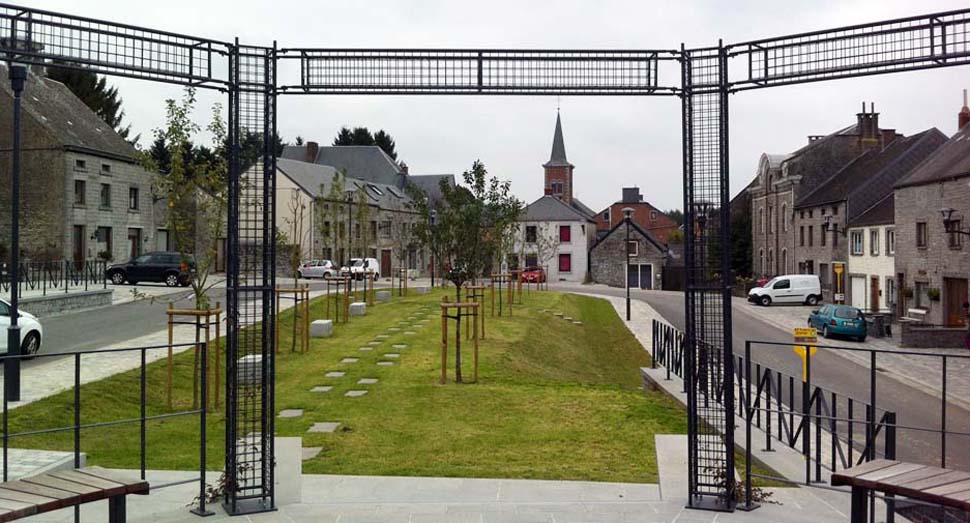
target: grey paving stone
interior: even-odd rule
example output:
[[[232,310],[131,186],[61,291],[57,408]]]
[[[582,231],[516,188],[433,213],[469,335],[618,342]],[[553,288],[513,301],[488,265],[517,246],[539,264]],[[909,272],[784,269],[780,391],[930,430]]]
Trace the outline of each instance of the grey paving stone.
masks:
[[[385,353],[383,356],[383,357],[392,359],[396,359],[400,357],[400,354],[396,353]]]
[[[341,358],[341,363],[355,363],[359,361],[359,358],[347,357],[342,359]]]
[[[372,342],[368,342],[368,344],[374,346],[379,345],[383,343],[382,341],[370,341]]]
[[[578,326],[582,326],[583,324],[583,322],[581,321],[576,320],[572,321],[573,324]]]
[[[304,412],[303,409],[282,409],[277,417],[284,418],[294,418],[302,416]]]
[[[350,390],[345,393],[345,396],[350,397],[359,397],[367,394],[369,392],[366,390]]]
[[[361,347],[357,350],[360,351],[371,351],[373,350],[372,347],[371,347],[367,346],[369,347]]]
[[[407,345],[405,344],[395,344],[391,346],[395,349],[403,349],[407,347]]]
[[[394,332],[395,332],[402,330],[398,327],[389,327],[388,330]]]
[[[378,383],[379,380],[376,378],[362,378],[356,382],[359,384],[374,384]]]
[[[329,392],[334,387],[330,386],[315,386],[309,391],[314,392]]]
[[[339,422],[316,422],[309,428],[307,432],[314,433],[331,433],[336,431],[340,427],[341,423]]]
[[[416,335],[417,333],[413,331],[405,331],[404,334],[407,335]]]
[[[306,461],[315,457],[320,454],[324,447],[302,447],[302,460]]]
[[[325,377],[332,377],[330,378],[337,377],[343,377],[346,373],[342,371],[330,371],[325,374]]]
[[[394,365],[394,362],[392,361],[381,361],[377,362],[378,367],[379,366],[390,366]]]
[[[383,334],[379,334],[375,336],[378,339],[385,339],[389,337],[388,335]]]

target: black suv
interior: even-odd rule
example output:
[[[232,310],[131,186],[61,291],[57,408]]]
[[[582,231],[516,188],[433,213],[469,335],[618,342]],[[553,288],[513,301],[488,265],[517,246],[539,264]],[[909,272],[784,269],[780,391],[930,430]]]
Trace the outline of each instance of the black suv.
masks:
[[[107,278],[114,284],[119,285],[125,282],[133,285],[139,282],[162,282],[171,287],[189,285],[192,273],[197,269],[192,255],[184,255],[178,252],[154,252],[138,256],[125,263],[112,265],[107,268],[106,273]]]

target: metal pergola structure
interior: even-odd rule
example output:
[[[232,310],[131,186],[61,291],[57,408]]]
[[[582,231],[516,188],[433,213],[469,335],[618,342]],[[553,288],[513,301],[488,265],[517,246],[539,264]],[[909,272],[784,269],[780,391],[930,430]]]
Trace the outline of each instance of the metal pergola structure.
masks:
[[[731,93],[775,86],[970,64],[970,9],[959,10],[706,48],[654,50],[340,49],[262,47],[220,41],[0,3],[0,54],[7,63],[80,68],[98,73],[221,91],[228,96],[231,153],[228,208],[226,437],[227,511],[238,514],[274,509],[274,401],[273,390],[275,157],[271,148],[276,134],[276,104],[278,95],[511,95],[678,96],[682,102],[686,285],[686,344],[688,352],[689,507],[734,510],[734,382],[731,322],[731,269],[729,245],[728,98]],[[240,140],[253,133],[261,138],[263,157],[244,171],[240,156]],[[283,61],[299,62],[299,77],[277,79],[277,67]],[[661,65],[680,66],[681,78],[661,78]]]

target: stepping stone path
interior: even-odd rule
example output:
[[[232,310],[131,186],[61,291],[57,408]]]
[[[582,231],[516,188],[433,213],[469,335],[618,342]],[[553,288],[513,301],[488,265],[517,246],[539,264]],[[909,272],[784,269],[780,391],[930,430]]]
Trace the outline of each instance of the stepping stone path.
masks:
[[[380,341],[372,341],[367,344],[374,346],[382,344],[382,342]]]
[[[383,356],[386,358],[396,359],[400,357],[400,354],[396,353],[385,353]]]
[[[304,461],[309,460],[314,458],[322,452],[323,447],[302,447],[302,460]]]
[[[309,391],[314,392],[329,392],[334,387],[330,386],[315,386]]]
[[[390,366],[394,365],[394,362],[390,361],[381,361],[377,362],[378,367],[379,366]]]
[[[340,427],[341,423],[339,422],[317,422],[310,427],[307,432],[314,433],[332,433],[336,431]]]
[[[339,377],[343,377],[346,373],[342,371],[330,371],[325,374],[325,377],[332,378]]]
[[[282,409],[277,417],[284,418],[294,418],[302,416],[304,412],[303,409]]]
[[[385,339],[389,337],[389,336],[384,334],[380,334],[376,336],[376,338],[381,339]]]
[[[583,324],[583,322],[581,321],[573,321],[572,323],[575,325],[582,326]]]
[[[366,390],[350,390],[345,393],[346,398],[347,397],[359,397],[367,394],[369,392]]]
[[[348,357],[341,360],[341,363],[355,363],[359,361],[359,358]]]
[[[357,350],[360,351],[372,351],[372,347],[361,347]]]
[[[396,344],[391,346],[395,349],[403,349],[407,347],[407,345],[405,344]]]
[[[363,378],[359,380],[358,379],[357,384],[376,384],[379,380],[376,378]]]
[[[394,332],[402,330],[398,327],[389,327],[388,330]]]

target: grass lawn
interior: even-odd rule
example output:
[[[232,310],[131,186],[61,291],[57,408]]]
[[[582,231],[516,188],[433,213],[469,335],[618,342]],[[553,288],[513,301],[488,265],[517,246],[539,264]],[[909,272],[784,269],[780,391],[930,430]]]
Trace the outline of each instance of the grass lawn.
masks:
[[[639,367],[649,364],[649,357],[605,300],[553,292],[531,292],[511,317],[488,318],[486,339],[481,342],[478,384],[440,384],[440,319],[437,305],[443,293],[400,298],[370,307],[367,315],[337,326],[332,338],[312,340],[308,354],[290,353],[290,313],[282,314],[282,343],[277,361],[276,410],[303,408],[302,417],[276,420],[277,435],[302,437],[304,447],[323,447],[321,454],[303,464],[306,473],[561,479],[635,482],[657,482],[653,434],[686,432],[684,411],[678,404],[656,392],[645,396],[640,387]],[[151,421],[148,425],[148,468],[197,468],[198,464],[196,416]],[[82,386],[82,424],[138,416],[138,370]],[[138,466],[138,424],[87,429],[82,434],[82,448],[91,464],[118,467]],[[71,391],[11,411],[11,432],[72,424]],[[177,409],[191,407],[192,355],[187,351],[176,358]],[[220,408],[209,414],[209,468],[217,470],[222,466],[224,420]],[[70,432],[13,439],[11,446],[71,450],[73,437]],[[149,414],[164,413],[164,361],[149,366]],[[333,433],[306,433],[312,422],[339,421],[342,428]],[[472,379],[471,341],[462,345],[465,379]],[[579,327],[541,310],[557,310],[584,322]],[[313,317],[323,317],[324,304],[317,300],[312,307]],[[343,396],[346,391],[367,389],[369,394],[355,398]],[[454,346],[449,351],[449,377],[453,379]],[[332,385],[330,392],[310,392],[314,386]],[[377,378],[377,384],[357,385],[360,378]],[[323,377],[327,371],[344,371],[345,377]],[[340,363],[347,357],[360,358],[356,363]],[[378,366],[377,361],[394,361],[393,366]],[[400,353],[400,358],[385,357],[385,353]]]

